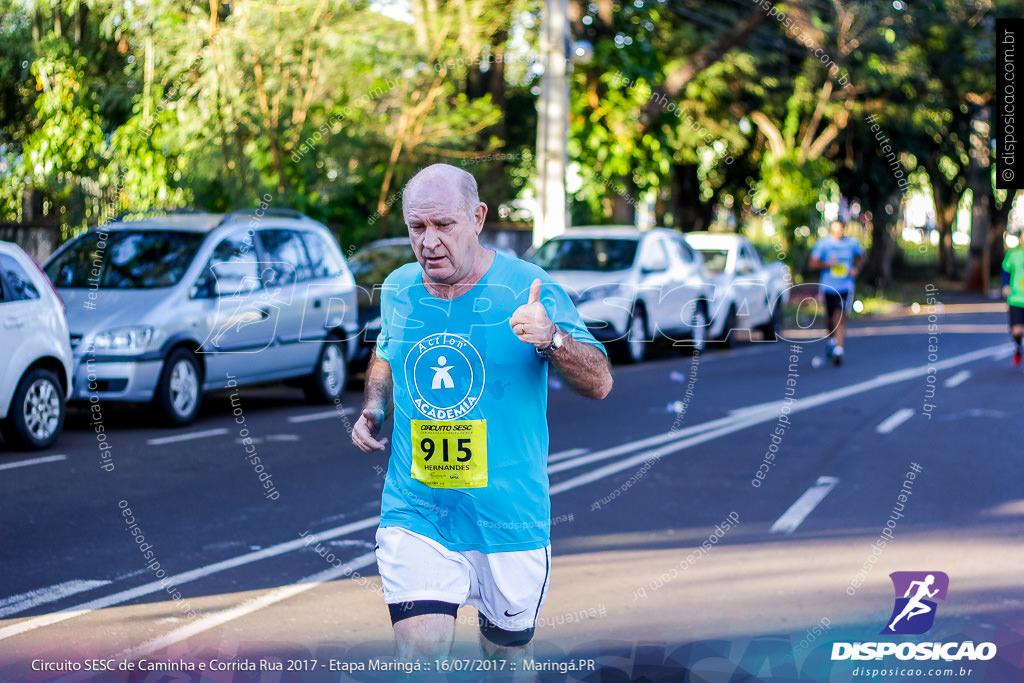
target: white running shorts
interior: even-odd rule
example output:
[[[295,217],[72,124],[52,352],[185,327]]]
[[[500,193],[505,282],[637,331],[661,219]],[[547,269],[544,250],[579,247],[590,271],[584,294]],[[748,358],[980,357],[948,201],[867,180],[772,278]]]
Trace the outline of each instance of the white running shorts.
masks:
[[[386,602],[392,604],[429,600],[473,606],[496,626],[509,631],[523,631],[534,627],[540,609],[546,598],[550,577],[550,545],[536,550],[484,553],[475,550],[456,552],[449,550],[434,540],[399,527],[378,528],[376,535],[376,556]]]

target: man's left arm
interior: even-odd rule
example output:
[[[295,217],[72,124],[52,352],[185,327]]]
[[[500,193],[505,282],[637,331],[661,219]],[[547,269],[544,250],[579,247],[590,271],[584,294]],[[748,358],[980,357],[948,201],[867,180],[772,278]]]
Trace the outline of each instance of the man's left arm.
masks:
[[[613,383],[611,365],[602,350],[593,345],[578,341],[565,331],[561,331],[550,318],[544,306],[540,301],[541,279],[535,279],[531,286],[528,302],[516,309],[510,320],[512,330],[522,342],[532,344],[539,352],[551,348],[556,334],[561,334],[561,346],[549,352],[548,358],[559,374],[576,393],[588,398],[603,399],[610,393]]]
[[[853,240],[855,245],[852,264],[850,270],[850,277],[856,279],[860,273],[866,260],[865,252],[859,241]]]
[[[561,377],[577,393],[585,397],[599,400],[605,398],[612,390],[613,382],[610,362],[603,352],[593,345],[579,341],[563,331],[564,339],[562,346],[550,354],[548,358]],[[552,322],[551,331],[552,340],[558,328]]]

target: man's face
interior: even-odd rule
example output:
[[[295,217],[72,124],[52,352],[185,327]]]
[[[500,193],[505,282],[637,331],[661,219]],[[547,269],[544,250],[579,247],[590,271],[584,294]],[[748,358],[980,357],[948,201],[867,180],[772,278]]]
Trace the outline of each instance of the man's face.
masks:
[[[461,281],[471,270],[479,249],[478,237],[486,212],[486,206],[482,202],[471,210],[462,205],[457,187],[442,178],[423,181],[411,193],[407,192],[404,198],[404,212],[413,251],[424,272],[432,281],[443,284],[455,284]]]
[[[844,236],[844,227],[842,223],[838,222],[833,222],[830,227],[830,232],[832,237],[837,240],[841,240]]]

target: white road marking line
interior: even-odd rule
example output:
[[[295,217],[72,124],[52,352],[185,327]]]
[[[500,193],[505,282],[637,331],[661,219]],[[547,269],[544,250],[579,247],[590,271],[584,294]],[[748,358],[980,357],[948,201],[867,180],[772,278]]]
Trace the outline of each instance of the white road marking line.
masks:
[[[1014,352],[1014,348],[1008,346],[1001,349],[993,355],[994,361],[999,361],[1003,360],[1012,356]]]
[[[337,578],[348,575],[376,561],[375,552],[371,551],[352,560],[340,567],[333,567],[302,579],[295,584],[280,587],[235,607],[196,620],[160,637],[118,654],[115,658],[133,659],[151,654],[203,632],[305,592]]]
[[[355,412],[355,408],[346,408],[341,411],[335,409],[308,414],[291,416],[286,419],[290,423],[302,423],[314,421],[324,420],[336,417],[340,415],[349,415]]]
[[[880,434],[887,434],[892,433],[895,429],[908,420],[914,415],[914,410],[909,408],[901,408],[887,418],[876,427],[876,432]]]
[[[644,452],[550,486],[551,495],[582,486],[623,470],[630,469],[651,459],[687,449],[692,446],[766,422],[778,419],[780,410],[767,409],[754,413],[742,413],[736,416],[716,420],[673,433],[667,433],[625,444],[561,463],[549,469],[549,473],[563,470],[617,456],[639,448],[676,440],[676,443]],[[990,347],[945,360],[929,366],[921,366],[884,374],[866,381],[803,398],[798,398],[793,405],[791,413],[804,411],[861,393],[925,375],[932,369],[936,371],[947,369],[988,357],[1001,347]],[[697,436],[681,438],[699,432]]]
[[[0,599],[0,619],[32,608],[39,605],[57,601],[64,598],[110,584],[110,580],[70,580],[51,586],[37,589],[5,598]]]
[[[789,534],[793,533],[814,509],[838,483],[839,479],[835,477],[822,476],[796,500],[770,528],[770,533],[782,533]]]
[[[296,550],[306,545],[306,539],[302,537],[290,541],[191,570],[93,600],[59,612],[34,617],[0,629],[0,641],[39,628],[62,622],[98,609],[102,609],[161,591],[170,583],[180,585],[224,571]],[[317,539],[326,540],[350,534],[376,525],[379,521],[379,517],[375,516],[316,533]]]
[[[968,370],[964,370],[955,374],[944,381],[944,386],[948,388],[955,388],[964,382],[972,376],[972,373]]]
[[[225,428],[215,428],[196,432],[192,432],[169,436],[147,439],[147,445],[161,445],[205,438],[227,434],[228,430]]]
[[[744,424],[752,417],[758,418],[753,424],[778,416],[778,402],[773,409],[767,406],[756,411],[743,412],[737,415],[720,418],[672,432],[667,432],[602,450],[549,467],[547,473],[552,474],[611,458],[640,449],[680,440],[695,434],[714,432],[718,428],[735,424]]]
[[[273,434],[263,437],[255,437],[237,438],[233,441],[238,444],[245,444],[247,439],[253,444],[259,445],[265,442],[297,442],[301,440],[300,435],[290,434]]]
[[[50,462],[62,461],[67,459],[67,455],[60,454],[58,455],[46,456],[25,460],[8,463],[0,464],[0,470],[12,469]]]
[[[589,452],[589,449],[581,448],[574,448],[549,455],[548,460],[549,463],[585,454]]]

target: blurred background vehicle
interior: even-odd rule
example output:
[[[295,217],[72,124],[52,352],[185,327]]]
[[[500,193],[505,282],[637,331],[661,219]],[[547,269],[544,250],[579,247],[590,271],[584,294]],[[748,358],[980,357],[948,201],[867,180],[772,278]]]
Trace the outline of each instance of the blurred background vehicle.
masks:
[[[385,279],[392,271],[405,264],[416,260],[410,241],[408,237],[382,239],[371,242],[355,252],[349,260],[348,264],[357,285],[357,296],[359,331],[358,345],[350,363],[353,371],[360,371],[365,368],[380,331],[380,290]],[[513,258],[519,258],[513,250],[492,244],[484,244],[485,247]]]
[[[640,230],[625,226],[573,227],[565,233],[540,245],[528,258],[547,271],[566,289],[594,337],[608,344],[627,361],[642,362],[649,354],[652,342],[662,337],[677,342],[686,339],[700,347],[706,338],[712,292],[701,257],[686,243],[681,233],[667,229]]]
[[[240,211],[225,216],[205,213],[145,214],[110,223],[80,235],[52,256],[44,268],[67,303],[75,367],[72,400],[85,400],[96,394],[102,401],[151,402],[169,424],[186,424],[195,420],[204,391],[239,385],[298,378],[311,401],[328,402],[340,398],[347,381],[347,363],[357,344],[355,283],[335,239],[325,226],[293,210]]]
[[[33,450],[47,448],[55,442],[61,433],[65,417],[66,401],[70,391],[73,360],[64,303],[37,264],[18,245],[0,240],[0,349],[5,357],[0,369],[0,429],[8,446],[17,449]]]
[[[755,248],[746,237],[733,233],[690,232],[686,234],[686,240],[694,249],[701,253],[713,287],[713,298],[711,312],[713,320],[711,335],[713,339],[727,346],[733,346],[738,339],[733,330],[756,330],[761,332],[765,340],[776,341],[781,330],[784,308],[788,302],[791,277],[788,267],[779,261],[764,263]]]

